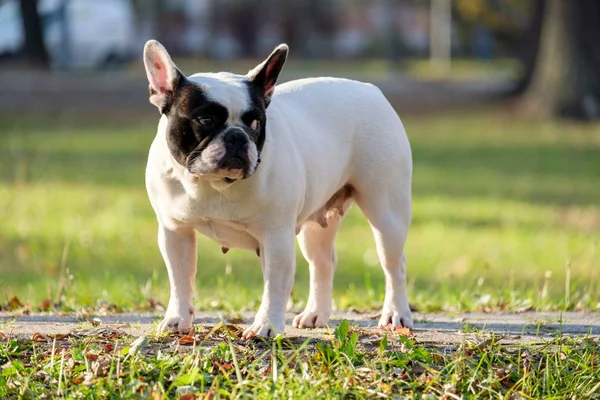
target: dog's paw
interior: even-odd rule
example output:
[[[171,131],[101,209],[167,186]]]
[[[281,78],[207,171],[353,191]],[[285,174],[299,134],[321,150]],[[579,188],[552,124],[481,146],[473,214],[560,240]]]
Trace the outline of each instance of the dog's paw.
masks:
[[[326,327],[328,323],[330,314],[327,312],[323,312],[317,311],[311,312],[306,310],[296,316],[293,321],[293,327],[298,328],[311,328]]]
[[[406,307],[407,308],[400,312],[389,309],[384,309],[378,323],[379,328],[383,328],[387,327],[391,325],[392,328],[400,327],[411,328],[413,327],[413,322],[412,315],[410,309]]]
[[[257,336],[269,338],[274,337],[279,333],[283,334],[285,326],[285,319],[283,318],[278,322],[271,321],[267,318],[262,318],[257,316],[254,321],[249,327],[245,329],[242,335],[242,339],[247,340]]]
[[[176,331],[183,333],[187,333],[191,330],[192,326],[194,312],[193,308],[189,307],[189,308],[183,310],[173,311],[168,310],[163,320],[159,324],[157,328],[157,332]]]

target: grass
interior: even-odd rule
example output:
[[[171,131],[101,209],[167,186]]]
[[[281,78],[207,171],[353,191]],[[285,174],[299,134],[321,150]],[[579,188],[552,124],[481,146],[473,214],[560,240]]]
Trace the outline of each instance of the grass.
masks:
[[[420,311],[519,310],[529,309],[546,310],[600,309],[597,245],[597,232],[600,227],[600,126],[520,120],[501,113],[482,111],[404,118],[414,152],[414,216],[407,247],[411,303]],[[145,193],[143,178],[147,152],[155,130],[153,120],[125,125],[103,122],[83,125],[80,119],[59,120],[6,118],[0,122],[0,294],[4,303],[15,296],[34,309],[47,300],[65,310],[89,309],[108,302],[120,309],[142,309],[169,300],[167,275],[156,245],[156,222]],[[232,251],[224,256],[216,244],[200,237],[196,303],[198,309],[223,309],[229,311],[257,308],[263,283],[258,260],[252,252]],[[371,309],[381,304],[384,284],[369,227],[355,207],[341,229],[337,243],[339,259],[334,298],[337,309]],[[308,270],[298,251],[297,276],[293,294],[295,309],[300,309],[308,290]],[[567,264],[571,267],[567,283]]]
[[[530,121],[487,110],[404,117],[414,154],[414,216],[407,247],[410,302],[420,311],[462,311],[600,310],[597,234],[600,224],[600,126],[551,121]],[[203,392],[209,398],[227,397],[294,398],[382,397],[397,392],[409,397],[560,398],[576,393],[584,398],[597,397],[598,340],[587,337],[575,339],[558,336],[548,344],[506,346],[493,339],[449,349],[426,346],[396,333],[366,332],[354,327],[333,333],[331,341],[315,343],[287,342],[281,338],[267,343],[237,341],[235,327],[210,334],[210,328],[199,327],[188,346],[178,336],[150,337],[148,346],[129,355],[133,338],[121,333],[108,337],[95,334],[29,340],[0,336],[0,397],[95,397],[190,398]],[[166,272],[156,245],[156,222],[144,190],[143,177],[147,150],[155,132],[155,121],[141,120],[124,124],[91,118],[20,118],[16,116],[0,119],[0,308],[19,312],[48,310],[74,312],[160,310],[168,300],[169,287]],[[234,250],[223,256],[217,244],[200,237],[196,309],[219,309],[230,313],[257,309],[262,288],[261,268],[254,253]],[[355,207],[345,221],[337,241],[339,264],[336,274],[334,300],[336,309],[375,310],[382,305],[384,283],[368,225]],[[308,292],[308,270],[299,253],[292,308],[300,312]]]
[[[490,398],[523,399],[597,398],[600,388],[597,378],[599,342],[589,337],[575,339],[557,336],[554,340],[539,344],[504,346],[496,336],[451,347],[424,347],[413,338],[398,332],[380,333],[353,327],[344,320],[332,334],[330,340],[302,341],[278,337],[271,341],[239,341],[241,329],[234,325],[220,324],[211,329],[200,327],[189,335],[142,336],[135,340],[119,329],[89,329],[65,335],[46,336],[36,335],[33,340],[5,339],[0,348],[0,364],[4,365],[0,378],[0,397],[5,398],[149,398],[155,399],[272,398],[383,398],[400,393],[405,397],[430,399],[441,398]]]

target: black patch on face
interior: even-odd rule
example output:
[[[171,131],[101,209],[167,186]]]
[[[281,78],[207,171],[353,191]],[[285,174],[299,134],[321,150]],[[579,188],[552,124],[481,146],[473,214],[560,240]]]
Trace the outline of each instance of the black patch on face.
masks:
[[[267,122],[266,115],[266,108],[268,107],[269,101],[265,98],[263,88],[251,81],[247,81],[246,85],[252,107],[248,112],[255,112],[259,118],[254,118],[260,120],[260,131],[255,141],[259,155],[262,150],[266,137],[266,126]],[[244,121],[246,124],[251,123],[251,119],[248,123]]]
[[[182,165],[187,167],[190,156],[194,152],[198,154],[216,137],[225,129],[225,123],[228,117],[228,112],[225,107],[208,99],[201,88],[183,77],[174,93],[172,100],[172,105],[166,114],[168,118],[167,137],[167,143],[172,156]],[[209,119],[212,123],[205,125],[200,123],[200,118]]]
[[[169,106],[164,113],[168,118],[167,135],[167,144],[172,155],[179,164],[186,167],[209,145],[211,141],[227,130],[238,129],[226,123],[229,113],[224,106],[211,100],[202,87],[181,76],[175,89],[170,97]],[[266,104],[262,89],[248,80],[246,84],[250,102],[249,108],[242,113],[243,130],[256,145],[260,160],[260,155],[266,139]],[[260,128],[256,130],[249,128],[254,120],[259,120]],[[209,119],[211,124],[201,124],[200,119]],[[227,168],[227,160],[224,160],[223,167]],[[226,132],[226,136],[231,132]]]

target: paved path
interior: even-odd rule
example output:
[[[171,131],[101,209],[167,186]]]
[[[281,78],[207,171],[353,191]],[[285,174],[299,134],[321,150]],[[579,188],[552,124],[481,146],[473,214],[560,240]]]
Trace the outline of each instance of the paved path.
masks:
[[[156,110],[147,102],[148,83],[141,69],[137,74],[119,72],[105,73],[45,73],[37,71],[0,71],[0,82],[2,82],[2,96],[0,96],[0,115],[34,112],[39,113],[91,113],[99,115],[114,114],[124,114],[130,117],[132,112],[143,116],[156,117]],[[399,74],[372,82],[381,88],[391,102],[402,112],[429,110],[477,103],[507,91],[512,83],[503,77],[485,80],[436,82],[420,81],[403,74]],[[305,77],[286,74],[281,81]],[[352,78],[369,81],[366,77],[355,76]]]
[[[424,344],[435,346],[452,346],[468,340],[480,340],[493,334],[500,339],[500,343],[508,345],[522,343],[541,342],[553,339],[558,335],[581,337],[587,335],[600,337],[600,313],[579,313],[575,312],[561,313],[492,314],[475,313],[458,315],[440,314],[414,314],[416,324],[413,332],[417,341]],[[58,333],[63,334],[84,328],[88,320],[84,317],[45,315],[15,315],[8,313],[0,313],[0,330],[4,335],[30,339],[35,332],[46,334]],[[101,327],[118,328],[134,336],[150,333],[161,316],[153,314],[120,314],[108,316],[98,316]],[[352,324],[377,332],[375,315],[349,313],[351,314],[337,314],[332,317],[331,326],[337,326],[342,319],[348,319]],[[291,313],[286,324],[286,336],[291,337],[322,339],[330,337],[327,329],[302,330],[291,328]],[[194,323],[208,326],[218,324],[225,316],[215,312],[198,313]],[[239,324],[242,328],[251,320],[252,314],[244,314],[244,323]]]

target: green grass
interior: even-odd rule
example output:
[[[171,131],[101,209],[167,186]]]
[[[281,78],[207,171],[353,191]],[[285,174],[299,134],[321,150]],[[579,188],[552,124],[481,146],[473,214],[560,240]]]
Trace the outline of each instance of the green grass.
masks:
[[[492,336],[484,340],[466,341],[455,347],[424,347],[413,338],[390,332],[375,332],[351,326],[344,320],[327,341],[295,340],[278,337],[270,341],[239,341],[240,329],[233,325],[218,325],[212,329],[200,327],[190,336],[165,335],[134,338],[120,330],[108,329],[101,331],[92,329],[54,337],[37,335],[34,340],[5,339],[0,348],[0,398],[150,398],[154,399],[273,398],[297,399],[316,398],[382,398],[401,393],[404,398],[476,398],[531,399],[597,398],[600,388],[597,375],[600,347],[597,339],[586,337],[575,339],[558,336],[547,343],[505,346],[499,343],[501,338]]]
[[[411,141],[414,158],[414,217],[407,246],[410,301],[420,311],[517,310],[532,309],[600,309],[597,239],[600,216],[600,126],[521,120],[497,112],[481,111],[403,118]],[[102,302],[116,305],[119,309],[150,307],[157,302],[166,304],[169,290],[167,275],[156,245],[156,222],[145,193],[143,178],[147,152],[155,131],[154,121],[144,120],[126,125],[82,119],[6,118],[0,122],[0,302],[5,302],[15,296],[35,309],[46,298],[66,310],[95,307]],[[196,304],[198,309],[216,308],[231,311],[257,308],[262,286],[261,269],[254,253],[235,250],[223,256],[217,244],[200,237]],[[337,242],[339,262],[335,280],[335,302],[338,309],[372,309],[379,306],[383,297],[383,276],[378,265],[370,230],[356,206],[343,224]],[[299,310],[308,292],[308,269],[299,252],[293,299]]]
[[[275,338],[272,342],[239,341],[239,327],[197,327],[192,339],[175,335],[149,336],[141,347],[132,346],[135,338],[115,330],[25,340],[11,337],[9,322],[0,333],[0,398],[230,398],[375,398],[398,394],[419,398],[488,398],[525,399],[594,398],[598,396],[599,344],[597,338],[560,336],[541,344],[500,345],[500,338],[483,331],[478,342],[465,341],[459,346],[427,346],[396,333],[341,325],[326,341]],[[600,228],[600,126],[517,119],[499,112],[474,110],[463,113],[404,117],[414,154],[414,217],[407,247],[410,301],[420,311],[600,310],[600,279],[598,270],[597,233]],[[123,124],[91,118],[14,118],[0,119],[0,309],[84,311],[157,310],[167,302],[169,289],[166,271],[156,245],[156,222],[145,193],[143,179],[147,150],[154,135],[155,122],[144,120]],[[254,253],[234,250],[223,256],[217,244],[200,237],[196,305],[198,309],[221,309],[231,313],[257,308],[262,288],[261,268]],[[339,259],[334,298],[337,309],[377,310],[382,304],[384,283],[367,223],[355,207],[344,223],[337,242]],[[294,309],[300,311],[308,291],[308,270],[300,254],[293,295]]]

